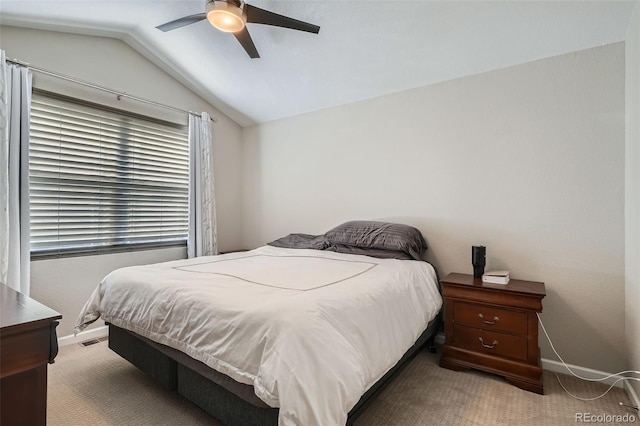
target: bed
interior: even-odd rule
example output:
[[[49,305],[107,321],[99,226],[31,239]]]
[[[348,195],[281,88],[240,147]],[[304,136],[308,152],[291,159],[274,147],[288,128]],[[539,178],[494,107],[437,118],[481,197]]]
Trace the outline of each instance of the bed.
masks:
[[[420,259],[426,247],[423,237],[415,228],[378,222],[347,222],[319,237],[296,234],[250,251],[125,268],[112,272],[99,285],[83,309],[77,323],[77,331],[99,318],[110,324],[110,348],[169,388],[173,389],[227,424],[342,425],[351,423],[392,377],[437,331],[442,303],[435,268]]]

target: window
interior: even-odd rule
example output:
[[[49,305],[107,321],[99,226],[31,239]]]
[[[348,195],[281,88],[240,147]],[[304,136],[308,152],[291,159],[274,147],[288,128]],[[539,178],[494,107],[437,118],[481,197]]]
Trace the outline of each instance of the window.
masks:
[[[100,253],[168,245],[185,245],[187,236],[188,224],[188,127],[166,122],[42,91],[34,91],[31,110],[30,171],[31,258]]]

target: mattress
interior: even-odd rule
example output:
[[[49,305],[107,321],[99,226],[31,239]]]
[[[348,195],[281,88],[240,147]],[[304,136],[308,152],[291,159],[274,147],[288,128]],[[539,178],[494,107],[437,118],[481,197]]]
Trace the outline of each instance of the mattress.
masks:
[[[322,251],[289,249],[266,246],[252,251],[125,268],[113,272],[103,280],[85,306],[77,323],[77,331],[99,318],[151,340],[178,350],[241,383],[252,385],[258,398],[271,407],[279,407],[279,424],[332,425],[345,424],[348,412],[365,392],[399,360],[437,314],[442,304],[433,267],[426,262],[376,258]]]

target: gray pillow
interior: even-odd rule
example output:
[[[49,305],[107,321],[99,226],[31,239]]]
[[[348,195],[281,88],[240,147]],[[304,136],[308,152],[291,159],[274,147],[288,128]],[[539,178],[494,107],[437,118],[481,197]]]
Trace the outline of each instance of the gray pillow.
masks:
[[[407,225],[393,223],[372,221],[351,221],[342,224],[326,232],[325,236],[331,245],[343,245],[369,249],[373,249],[397,251],[403,252],[413,259],[418,260],[422,260],[422,256],[427,247],[425,240],[419,230],[414,227]]]
[[[339,244],[333,244],[324,250],[342,253],[360,255],[370,256],[370,257],[386,259],[415,260],[412,257],[403,251],[378,249],[364,248]]]

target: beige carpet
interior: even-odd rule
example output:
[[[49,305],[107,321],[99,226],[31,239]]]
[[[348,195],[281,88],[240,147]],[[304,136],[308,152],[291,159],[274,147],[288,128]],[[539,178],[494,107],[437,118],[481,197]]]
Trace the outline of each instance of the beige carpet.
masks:
[[[617,387],[603,398],[589,402],[578,401],[568,396],[560,387],[553,373],[544,372],[545,395],[541,396],[512,387],[501,378],[479,372],[455,372],[440,368],[437,363],[440,357],[423,350],[356,422],[356,426],[382,425],[576,425],[576,413],[623,415],[627,413],[637,415],[634,410],[618,406],[619,402],[631,403],[624,391]],[[143,373],[108,349],[106,341],[87,347],[76,345],[62,347],[55,363],[49,367],[48,424],[53,426],[82,425],[176,425],[180,426],[201,425],[220,425],[214,419],[175,393],[163,390]],[[583,397],[591,397],[602,393],[607,386],[584,382],[567,376],[560,376],[566,387],[573,393]]]

